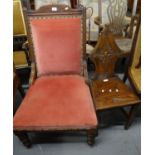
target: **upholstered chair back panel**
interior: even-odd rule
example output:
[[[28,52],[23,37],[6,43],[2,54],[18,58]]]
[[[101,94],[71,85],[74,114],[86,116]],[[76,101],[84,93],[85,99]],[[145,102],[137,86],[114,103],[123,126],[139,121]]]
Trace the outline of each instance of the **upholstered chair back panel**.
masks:
[[[40,19],[32,19],[30,22],[34,52],[35,54],[38,72],[38,75],[53,74],[80,74],[81,69],[81,65],[82,49],[82,42],[81,22],[81,18],[70,18],[66,17],[68,18]]]
[[[24,19],[22,8],[21,1],[19,0],[14,0],[13,3],[13,35],[26,35],[26,31]]]

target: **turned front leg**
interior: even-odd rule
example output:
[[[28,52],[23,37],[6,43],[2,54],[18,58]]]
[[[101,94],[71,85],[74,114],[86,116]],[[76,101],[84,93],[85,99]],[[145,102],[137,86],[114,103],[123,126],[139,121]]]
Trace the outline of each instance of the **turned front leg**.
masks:
[[[91,129],[87,131],[87,143],[92,146],[92,144],[93,146],[95,142],[95,138],[97,134],[97,129]]]
[[[20,140],[23,144],[25,146],[28,148],[32,147],[31,146],[31,143],[27,134],[28,133],[22,132],[21,132],[17,131],[19,132],[14,132],[15,134]]]

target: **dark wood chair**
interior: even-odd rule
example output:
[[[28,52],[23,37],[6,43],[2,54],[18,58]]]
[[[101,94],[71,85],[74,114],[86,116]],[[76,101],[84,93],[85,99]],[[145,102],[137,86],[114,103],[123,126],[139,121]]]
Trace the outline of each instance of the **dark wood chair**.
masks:
[[[135,114],[140,102],[139,98],[134,91],[121,80],[115,73],[115,65],[117,61],[122,55],[122,54],[113,43],[111,40],[112,36],[108,33],[104,31],[102,31],[99,40],[91,57],[91,58],[95,65],[96,69],[96,73],[93,80],[91,82],[91,91],[93,95],[94,100],[97,112],[102,110],[116,108],[120,108],[123,113],[126,117],[125,129],[128,129],[132,122]],[[124,109],[125,106],[126,107],[128,106],[132,107],[131,108],[128,114]],[[136,34],[135,37],[137,36]]]
[[[87,84],[87,73],[85,59],[85,41],[86,43],[85,36],[85,10],[82,6],[77,9],[72,9],[65,5],[48,5],[40,8],[39,10],[27,12],[27,23],[29,35],[29,44],[31,52],[35,55],[30,79],[31,85],[21,105],[18,109],[14,117],[14,132],[19,138],[25,146],[30,147],[31,145],[27,133],[32,132],[36,132],[73,131],[77,132],[83,131],[87,133],[88,137],[87,141],[90,145],[94,144],[95,137],[97,132],[97,121],[96,114],[89,88]]]

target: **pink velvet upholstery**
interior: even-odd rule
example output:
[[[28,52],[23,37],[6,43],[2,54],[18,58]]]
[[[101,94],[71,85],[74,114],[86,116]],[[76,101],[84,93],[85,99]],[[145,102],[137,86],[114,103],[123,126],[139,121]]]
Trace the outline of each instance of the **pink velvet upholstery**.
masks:
[[[37,130],[44,129],[42,130],[56,129],[60,130],[67,129],[84,129],[95,128],[97,125],[97,121],[96,114],[94,109],[92,100],[88,86],[85,83],[84,78],[77,75],[69,75],[67,76],[45,76],[38,78],[29,90],[26,96],[14,117],[14,129],[19,130],[26,129],[33,130]]]
[[[81,19],[79,18],[61,18],[57,19],[35,19],[31,20],[30,25],[31,25],[32,37],[35,51],[35,55],[37,64],[38,73],[39,75],[52,74],[61,74],[70,73],[79,74],[80,72],[80,67],[81,61],[80,63],[81,55]]]

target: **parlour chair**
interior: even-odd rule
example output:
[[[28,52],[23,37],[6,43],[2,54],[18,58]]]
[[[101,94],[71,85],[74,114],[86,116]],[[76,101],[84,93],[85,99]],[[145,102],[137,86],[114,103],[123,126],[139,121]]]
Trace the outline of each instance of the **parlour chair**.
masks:
[[[103,111],[107,109],[119,108],[123,113],[126,119],[125,128],[125,130],[129,128],[133,120],[136,113],[137,109],[140,104],[140,100],[138,95],[118,77],[119,76],[115,74],[115,66],[118,59],[122,56],[120,51],[116,50],[113,50],[116,48],[111,41],[111,36],[107,33],[103,31],[102,30],[99,40],[101,39],[102,41],[103,42],[99,41],[96,46],[95,50],[91,56],[91,60],[94,62],[96,69],[95,75],[91,82],[91,90],[96,109],[97,113],[101,111]],[[130,110],[125,109],[124,107],[130,107]],[[137,79],[137,75],[134,74],[133,77]],[[138,26],[136,32],[140,31]],[[136,66],[139,65],[136,62]],[[133,43],[133,47],[134,49],[134,45]],[[135,37],[136,39],[136,34]]]
[[[14,117],[14,132],[19,138],[25,146],[30,147],[31,145],[28,135],[29,132],[36,132],[73,131],[78,132],[82,131],[87,133],[87,141],[89,145],[93,145],[97,134],[97,127],[98,123],[94,106],[89,88],[87,84],[89,83],[87,73],[85,59],[85,49],[86,51],[85,42],[85,10],[82,6],[77,9],[72,9],[68,6],[64,5],[48,5],[40,8],[39,10],[27,12],[27,24],[29,32],[28,34],[30,49],[35,56],[34,62],[33,63],[30,81],[31,85],[21,105],[18,109]]]
[[[24,68],[29,66],[30,64],[30,58],[29,54],[28,49],[23,46],[24,44],[27,40],[27,34],[26,29],[24,16],[22,6],[21,0],[13,0],[13,57],[14,63],[16,68]]]

